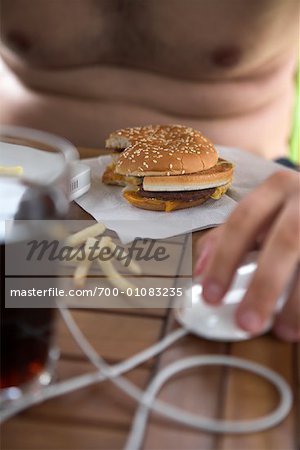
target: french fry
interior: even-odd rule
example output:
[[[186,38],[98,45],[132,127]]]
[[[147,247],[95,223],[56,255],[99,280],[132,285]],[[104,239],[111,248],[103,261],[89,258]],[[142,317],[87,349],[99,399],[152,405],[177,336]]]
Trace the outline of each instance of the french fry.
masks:
[[[134,290],[138,287],[133,284],[129,282],[116,270],[111,262],[112,261],[101,261],[99,258],[97,261],[100,267],[110,283],[112,285],[123,291],[124,295],[130,296],[127,290],[130,289],[131,295],[134,295]]]
[[[68,258],[68,260],[64,261],[64,264],[72,264],[72,265],[83,262],[84,261],[79,261],[77,260],[78,256],[78,249],[75,249],[75,248],[69,253]]]
[[[85,258],[76,268],[74,274],[74,282],[77,287],[83,287],[85,283],[88,273],[92,263],[92,261],[93,260],[89,259],[89,256],[91,249],[96,241],[96,239],[94,238],[89,237],[86,241],[84,248],[85,252]],[[74,252],[74,257],[76,253],[77,252]]]
[[[106,228],[101,224],[96,224],[97,227],[94,225],[68,237],[66,243],[73,248],[85,242],[84,251],[85,249],[85,258],[76,268],[74,274],[74,282],[77,287],[83,287],[85,283],[88,273],[93,261],[90,257],[90,254],[93,248],[93,259],[97,259],[97,263],[102,270],[111,285],[116,287],[126,295],[129,296],[128,290],[133,294],[137,286],[129,282],[116,270],[111,261],[102,261],[99,257],[101,250],[105,247],[109,248],[113,254],[117,247],[110,237],[105,236],[101,238],[101,241],[97,240],[94,236],[101,234]],[[129,262],[128,269],[137,274],[141,274],[141,269],[139,265],[133,261]],[[95,247],[96,242],[102,242],[99,248]],[[74,260],[76,257],[76,249],[71,253],[71,258],[74,253]],[[120,262],[124,265],[123,261]]]
[[[11,176],[15,176],[17,177],[22,175],[24,171],[22,166],[0,166],[0,175]]]
[[[79,264],[76,268],[74,273],[74,277],[73,277],[75,285],[79,288],[83,287],[85,285],[86,279],[89,269],[91,265],[91,261],[87,260],[85,260],[85,261]]]
[[[130,261],[127,267],[125,264],[126,260],[125,259],[119,260],[121,259],[116,258],[116,260],[120,261],[121,264],[126,267],[133,273],[137,274],[141,274],[142,271],[141,268],[135,261],[131,260]],[[107,242],[108,247],[114,252],[116,250],[117,246],[110,238],[109,239]],[[128,254],[125,254],[125,251],[124,254],[124,256],[128,256]]]
[[[137,286],[129,282],[116,270],[111,261],[103,261],[98,258],[97,260],[98,264],[107,278],[110,283],[114,286],[118,288],[122,291],[124,291],[125,295],[128,295],[127,289],[130,289],[133,295],[134,290]],[[111,238],[107,237],[103,237],[101,240],[102,247],[110,247]]]
[[[104,224],[100,223],[95,224],[69,236],[66,240],[66,245],[71,247],[75,247],[80,245],[86,241],[89,237],[93,237],[97,236],[101,234],[105,231],[106,228]]]
[[[112,240],[109,236],[105,236],[101,238],[101,246],[98,250],[94,252],[94,256],[95,258],[99,256],[102,247],[108,247],[112,252],[112,253],[116,250],[117,246]],[[131,260],[128,265],[129,266],[125,266],[125,260],[120,260],[116,258],[116,260],[120,261],[121,264],[126,267],[132,272],[136,274],[141,274],[141,271],[142,272],[140,267],[136,262]],[[91,237],[86,241],[88,244],[87,248],[90,248],[94,247],[94,246],[97,241],[97,239]],[[129,254],[124,253],[125,257]]]

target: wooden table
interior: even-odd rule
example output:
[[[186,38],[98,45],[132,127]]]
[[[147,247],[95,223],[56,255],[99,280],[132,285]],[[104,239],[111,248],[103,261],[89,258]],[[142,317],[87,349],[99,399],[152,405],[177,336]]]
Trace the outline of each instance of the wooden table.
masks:
[[[300,412],[299,408],[300,360],[299,346],[281,342],[271,335],[267,335],[245,342],[230,344],[211,342],[188,335],[159,356],[131,371],[126,376],[140,388],[144,388],[161,367],[177,359],[193,355],[218,354],[233,355],[260,363],[282,375],[289,383],[294,393],[294,407],[290,414],[279,426],[264,432],[239,436],[209,434],[184,427],[155,415],[151,415],[143,445],[144,450],[170,449],[175,450],[295,450],[299,448]],[[27,411],[8,421],[2,428],[2,449],[37,450],[95,450],[122,449],[137,405],[109,382],[104,382],[46,402]],[[171,379],[160,393],[159,398],[186,409],[206,416],[230,419],[240,419],[253,418],[266,413],[275,407],[278,399],[275,389],[261,379],[247,373],[235,370],[213,367],[187,371]],[[153,344],[177,327],[172,309],[139,309],[94,310],[78,310],[73,314],[77,322],[101,355],[111,364],[118,362]],[[57,369],[57,376],[59,380],[91,371],[92,367],[73,342],[61,320],[59,326],[59,343],[62,353]],[[88,219],[88,215],[76,205],[72,204],[71,217],[77,219]],[[81,150],[82,157],[98,156],[99,150]],[[194,233],[194,242],[201,233]]]

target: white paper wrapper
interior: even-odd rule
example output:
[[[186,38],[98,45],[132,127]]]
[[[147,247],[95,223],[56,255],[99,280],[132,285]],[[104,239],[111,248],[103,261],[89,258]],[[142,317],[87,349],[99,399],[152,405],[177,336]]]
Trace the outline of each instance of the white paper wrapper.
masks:
[[[136,208],[127,203],[122,196],[122,188],[113,186],[106,186],[101,181],[102,175],[107,165],[111,160],[111,156],[102,156],[98,158],[88,159],[83,161],[91,167],[92,179],[92,185],[89,192],[76,200],[80,206],[98,221],[102,222],[117,233],[123,243],[127,243],[138,237],[145,238],[162,239],[193,231],[209,228],[223,223],[242,197],[269,176],[283,167],[241,150],[223,147],[218,147],[220,156],[233,162],[236,166],[232,188],[218,201],[210,200],[199,207],[175,211],[170,213],[149,211]]]

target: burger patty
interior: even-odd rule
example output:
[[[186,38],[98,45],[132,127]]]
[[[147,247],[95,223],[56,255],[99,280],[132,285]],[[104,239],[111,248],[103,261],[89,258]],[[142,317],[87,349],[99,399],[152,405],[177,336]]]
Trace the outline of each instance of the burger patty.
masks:
[[[138,192],[142,197],[147,198],[153,198],[161,200],[170,201],[174,200],[189,201],[197,200],[202,198],[207,199],[213,194],[216,188],[212,188],[200,190],[184,191],[162,191],[158,192],[146,191],[141,187]]]

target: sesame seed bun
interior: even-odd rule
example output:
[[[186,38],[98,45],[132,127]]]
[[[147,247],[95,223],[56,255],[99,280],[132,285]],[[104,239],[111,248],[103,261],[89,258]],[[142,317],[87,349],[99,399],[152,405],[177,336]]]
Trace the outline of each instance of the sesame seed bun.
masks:
[[[146,191],[160,192],[162,191],[166,192],[179,191],[188,191],[204,189],[221,186],[231,182],[234,168],[232,164],[223,159],[219,159],[216,165],[209,169],[192,174],[185,175],[163,176],[145,176],[143,179],[143,189]]]
[[[120,156],[116,165],[116,172],[123,175],[146,176],[167,175],[180,175],[198,172],[212,167],[218,162],[218,154],[212,143],[199,132],[191,128],[182,126],[175,125],[173,126],[163,126],[155,128],[155,133],[139,138],[138,141],[128,147]]]
[[[188,130],[193,131],[192,128],[181,125],[148,125],[144,126],[136,127],[131,127],[120,129],[111,133],[106,141],[105,146],[108,149],[117,150],[115,149],[123,150],[130,145],[132,145],[142,139],[149,139],[153,137],[165,139],[168,138],[176,138],[178,134]]]
[[[105,147],[108,149],[124,149],[132,144],[136,143],[139,139],[148,138],[154,134],[160,129],[166,128],[167,127],[156,125],[147,125],[149,126],[138,127],[134,127],[126,128],[115,131],[111,133],[105,143]]]

